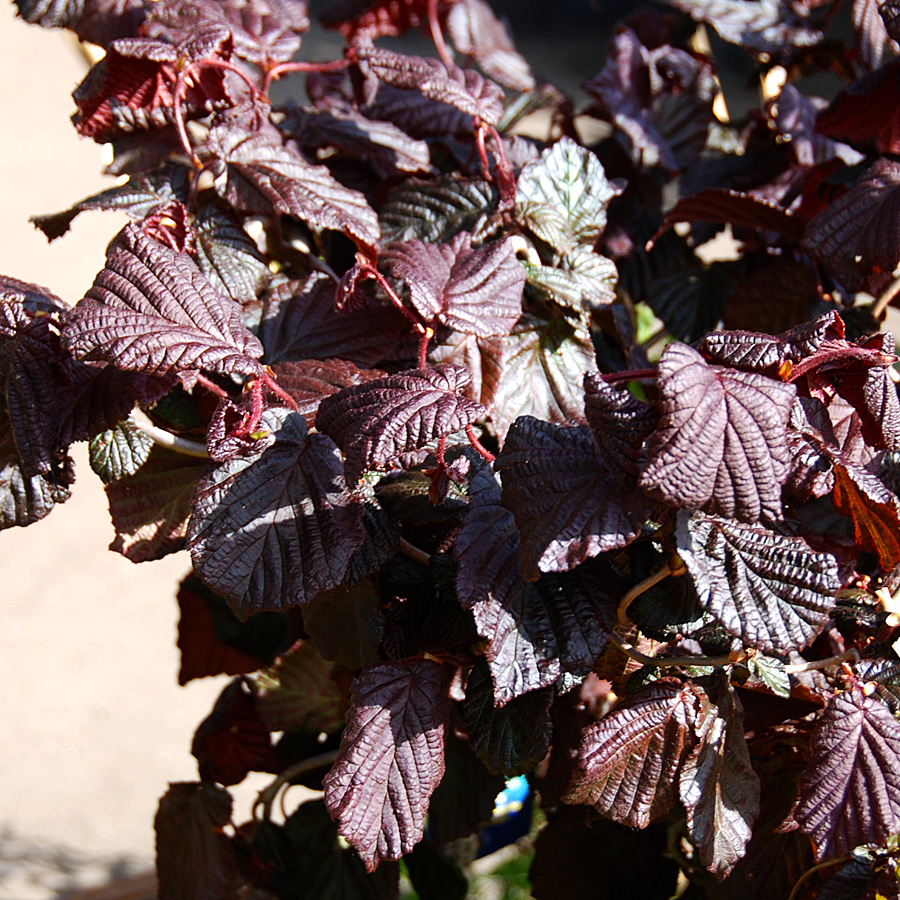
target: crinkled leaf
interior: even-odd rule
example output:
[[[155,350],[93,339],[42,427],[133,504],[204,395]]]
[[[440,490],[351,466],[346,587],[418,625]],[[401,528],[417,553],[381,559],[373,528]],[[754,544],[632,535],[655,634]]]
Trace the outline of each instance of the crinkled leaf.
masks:
[[[423,658],[405,662],[386,662],[369,667],[353,682],[353,693],[337,761],[323,782],[326,805],[341,834],[356,848],[370,872],[383,860],[398,859],[422,839],[429,801],[444,772],[444,742],[449,716],[449,700],[445,693],[445,672],[439,664]]]
[[[231,821],[232,799],[225,789],[210,783],[171,783],[167,792],[161,799],[155,820],[156,842],[156,867],[160,895],[174,900],[219,900],[245,887],[245,882],[239,871],[229,837],[223,830]]]
[[[374,82],[373,87],[377,87],[377,95],[361,109],[368,118],[390,122],[412,138],[426,141],[433,140],[446,141],[450,138],[470,139],[474,125],[472,117],[455,106],[440,102],[415,90],[401,89],[390,84]]]
[[[361,501],[346,489],[339,452],[330,439],[320,434],[308,435],[302,415],[275,408],[264,415],[262,424],[275,435],[274,443],[257,456],[236,457],[211,471],[197,486],[188,539],[196,572],[208,585],[226,597],[239,616],[245,617],[259,610],[277,610],[307,602],[320,592],[338,586],[344,579],[351,557],[364,539]]]
[[[132,475],[126,475],[106,485],[106,492],[116,537],[109,547],[134,562],[153,560],[182,549],[184,545],[193,494],[198,481],[205,471],[205,461],[190,457],[162,447],[154,446],[144,464]]]
[[[882,569],[889,573],[900,561],[900,499],[877,478],[858,466],[835,463],[833,501],[836,509],[845,516],[852,517],[856,543],[861,548],[876,554]]]
[[[399,36],[427,20],[427,0],[363,0],[339,0],[320,16],[320,20],[326,28],[337,29],[350,42],[363,35],[372,40],[384,36]]]
[[[678,798],[677,777],[683,762],[694,746],[695,740],[692,728],[697,698],[676,679],[663,678],[626,696],[601,720],[589,726],[582,736],[574,775],[564,798],[566,802],[590,805],[604,816],[631,827],[644,828],[652,821],[672,808]]]
[[[471,247],[471,235],[463,231],[445,244],[425,244],[418,241],[389,244],[380,255],[380,259],[394,277],[408,283],[411,304],[425,321],[437,320],[456,331],[486,337],[506,335],[510,332],[521,315],[522,293],[525,281],[525,272],[517,260],[510,240],[495,241],[476,249]]]
[[[519,417],[509,431],[496,465],[503,482],[503,503],[514,513],[522,540],[522,573],[528,580],[536,579],[540,571],[553,572],[565,571],[600,553],[627,545],[640,534],[647,507],[640,492],[621,487],[604,464],[587,426],[566,426],[553,424],[529,417]]]
[[[369,73],[385,84],[404,90],[414,90],[431,100],[454,107],[465,114],[480,118],[485,124],[496,125],[502,114],[503,90],[471,69],[448,68],[438,60],[406,55],[376,47],[358,47],[357,57],[365,72]]]
[[[900,163],[886,159],[878,159],[848,191],[828,206],[810,222],[803,245],[806,250],[851,290],[871,288],[880,276],[889,275],[900,262],[900,227],[896,224],[900,218]]]
[[[82,40],[105,47],[113,40],[136,34],[146,14],[146,0],[15,0],[18,13],[25,21],[47,28],[62,27],[70,29]]]
[[[106,483],[114,481],[126,476],[134,475],[141,466],[146,462],[154,443],[152,439],[128,421],[123,421],[113,428],[103,432],[91,440],[89,447],[89,457],[92,470]]]
[[[503,777],[490,772],[465,740],[458,737],[452,731],[447,734],[446,751],[446,770],[440,784],[433,794],[429,808],[429,837],[438,848],[450,842],[477,832],[479,827],[491,821],[497,795],[503,790],[506,781]]]
[[[183,167],[168,166],[162,169],[133,176],[125,183],[98,193],[80,201],[67,210],[53,214],[34,216],[30,219],[51,241],[67,232],[73,219],[82,212],[90,210],[118,210],[126,212],[132,220],[141,221],[177,201],[186,202],[188,185],[187,170]]]
[[[289,61],[300,48],[301,42],[300,34],[309,27],[306,0],[218,0],[214,4],[202,0],[163,0],[150,4],[149,17],[143,28],[143,33],[177,43],[189,37],[199,29],[212,26],[227,28],[232,37],[235,55],[266,68],[273,63]]]
[[[108,248],[106,265],[83,300],[67,316],[63,332],[64,343],[77,358],[106,360],[123,369],[157,375],[173,373],[189,378],[201,369],[228,374],[258,375],[262,369],[256,358],[262,355],[262,345],[241,321],[240,306],[216,293],[191,257],[175,251],[145,235],[137,225],[127,225]]]
[[[596,156],[567,137],[563,137],[542,153],[539,159],[525,165],[517,181],[516,205],[532,204],[548,206],[563,217],[571,230],[571,239],[576,243],[592,244],[603,232],[606,225],[607,209],[612,198],[621,193],[621,188],[607,179],[603,167]]]
[[[729,688],[716,702],[702,695],[694,726],[698,744],[683,764],[679,782],[679,797],[687,813],[687,830],[699,853],[700,862],[720,880],[724,879],[743,856],[759,811],[760,781],[752,767],[743,728],[743,710],[737,697]]]
[[[551,734],[550,709],[554,691],[550,688],[537,689],[513,698],[501,707],[495,706],[492,680],[487,662],[479,659],[467,679],[464,707],[470,744],[489,771],[499,775],[512,776],[530,771],[543,759],[549,748]]]
[[[348,479],[354,482],[366,468],[374,468],[389,462],[402,453],[427,446],[432,440],[461,430],[483,414],[482,407],[464,395],[470,383],[469,373],[462,367],[440,364],[433,368],[414,370],[373,380],[341,391],[324,399],[320,405],[315,425],[319,431],[330,436],[345,452]]]
[[[482,0],[459,0],[451,4],[445,22],[448,34],[458,52],[473,57],[485,73],[508,87],[518,91],[531,91],[535,86],[535,79],[526,60],[516,51],[505,23],[498,19],[488,4]]]
[[[233,125],[223,124],[212,129],[207,143],[212,154],[218,161],[215,182],[216,191],[236,209],[249,213],[268,215],[274,212],[290,215],[307,222],[315,228],[342,231],[366,245],[376,245],[380,235],[377,217],[363,194],[339,183],[326,167],[311,164],[298,152],[283,144],[278,133],[274,128],[256,132],[248,132]]]
[[[364,578],[351,585],[343,585],[317,595],[304,609],[303,617],[304,627],[322,657],[337,662],[352,670],[358,670],[379,661],[379,649],[385,625],[381,605],[381,598],[374,581],[369,578]]]
[[[679,513],[678,552],[693,580],[702,606],[709,611],[733,634],[753,648],[782,655],[809,645],[826,625],[834,608],[836,594],[842,584],[836,559],[828,553],[815,553],[804,539],[774,532],[760,525],[751,525],[698,513],[690,515]]]
[[[294,645],[287,653],[275,660],[273,666],[260,673],[254,680],[255,703],[261,717],[270,731],[286,731],[305,730],[317,732],[334,733],[340,729],[344,718],[344,705],[342,691],[334,676],[335,665],[322,659],[311,641],[301,641]]]
[[[69,486],[74,482],[70,458],[66,457],[54,465],[50,472],[29,477],[23,474],[18,454],[8,432],[0,441],[0,530],[16,526],[25,526],[44,518],[52,509],[55,504],[65,502],[70,496]]]
[[[314,272],[301,282],[288,281],[277,284],[267,296],[259,333],[266,350],[265,362],[272,364],[290,361],[339,359],[348,360],[362,367],[372,366],[389,356],[396,346],[400,335],[408,329],[404,317],[393,307],[384,306],[355,311],[335,311],[335,283],[323,273]]]
[[[767,686],[776,696],[784,698],[790,697],[791,690],[790,679],[782,664],[779,660],[757,653],[747,659],[746,664],[752,676]]]
[[[535,586],[524,581],[520,573],[520,542],[513,515],[501,502],[501,489],[489,467],[483,467],[474,475],[469,488],[470,500],[465,519],[457,534],[453,553],[458,563],[457,578],[457,596],[464,607],[473,611],[478,632],[488,641],[485,654],[494,683],[494,704],[501,705],[523,693],[552,684],[558,678],[559,670],[557,640],[545,602]]]
[[[195,222],[196,236],[196,257],[199,266],[216,290],[242,305],[256,300],[272,277],[266,261],[251,238],[234,218],[221,210],[211,207],[204,207],[198,214]]]
[[[200,776],[204,782],[214,782],[227,786],[238,784],[252,771],[278,773],[280,764],[271,742],[270,731],[262,720],[253,696],[245,688],[243,679],[237,678],[224,688],[209,716],[198,726],[192,742],[191,753],[197,759]]]
[[[900,830],[900,725],[882,700],[866,696],[856,687],[831,697],[817,723],[811,739],[809,764],[801,784],[800,799],[793,818],[815,840],[817,860],[828,859],[847,852],[861,844],[881,844],[890,835]]]
[[[854,31],[862,62],[868,69],[875,69],[880,65],[884,52],[892,43],[891,38],[888,33],[880,7],[884,4],[878,0],[854,0],[852,7],[852,16]],[[896,43],[891,49],[896,53]]]
[[[383,241],[406,241],[419,240],[429,243],[443,243],[462,231],[469,231],[475,240],[482,240],[490,231],[490,222],[498,200],[496,188],[488,182],[444,176],[431,181],[408,180],[390,195],[380,214]]]
[[[421,172],[430,170],[430,151],[426,141],[415,140],[393,123],[369,118],[352,109],[330,109],[321,111],[290,109],[284,122],[279,126],[304,148],[315,151],[323,147],[332,147],[342,156],[365,161],[373,167],[378,175],[384,178],[396,176],[398,172]]]
[[[610,474],[623,486],[633,485],[640,471],[644,443],[657,424],[657,414],[652,405],[638,399],[628,391],[621,390],[607,383],[599,374],[587,374],[584,379],[585,395],[585,413],[594,441],[599,449],[603,462]]]
[[[547,321],[525,312],[508,338],[479,341],[481,380],[479,401],[487,408],[495,432],[501,440],[517,417],[525,415],[553,422],[564,422],[584,415],[583,381],[585,374],[597,371],[596,354],[584,319],[573,322],[561,316]]]
[[[659,362],[659,384],[661,399],[661,423],[649,440],[648,461],[640,482],[647,492],[677,506],[692,509],[704,508],[710,512],[748,522],[781,519],[781,486],[787,478],[790,458],[785,434],[795,393],[794,388],[761,375],[709,366],[695,349],[678,343],[668,345]]]

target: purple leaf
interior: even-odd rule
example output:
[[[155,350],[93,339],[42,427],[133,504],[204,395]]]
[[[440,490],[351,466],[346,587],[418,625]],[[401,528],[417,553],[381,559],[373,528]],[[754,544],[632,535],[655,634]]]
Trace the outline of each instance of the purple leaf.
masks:
[[[395,349],[400,337],[408,328],[402,315],[393,306],[379,306],[357,311],[335,311],[335,283],[323,273],[314,272],[301,282],[289,281],[281,283],[271,289],[266,298],[259,334],[266,349],[266,361],[271,364],[300,360],[326,360],[336,358],[350,361],[360,367],[369,367],[387,358]]]
[[[357,56],[361,69],[391,87],[418,92],[430,100],[454,107],[464,114],[479,118],[488,125],[496,125],[502,115],[503,90],[471,69],[447,68],[438,60],[406,55],[376,47],[357,47]]]
[[[708,365],[696,350],[675,342],[667,347],[659,362],[661,422],[648,443],[648,461],[640,482],[647,492],[669,503],[689,509],[700,509],[742,521],[777,520],[781,518],[781,487],[788,475],[790,459],[786,432],[795,393],[795,388],[754,373],[746,373]]]
[[[445,22],[447,32],[457,51],[474,59],[488,76],[517,91],[532,91],[535,87],[535,79],[527,62],[515,49],[506,24],[499,19],[485,0],[458,0],[450,5]]]
[[[134,562],[140,562],[159,559],[184,547],[194,490],[205,469],[204,461],[188,457],[160,447],[154,447],[145,463],[132,475],[125,475],[105,487],[116,537],[109,547]]]
[[[70,497],[69,486],[74,482],[71,461],[68,457],[56,463],[50,472],[29,477],[24,475],[11,433],[0,433],[0,530],[16,526],[25,526],[44,518],[57,503],[65,502]]]
[[[900,726],[887,706],[879,699],[865,696],[859,687],[832,696],[818,721],[811,740],[809,764],[801,784],[800,799],[793,817],[802,830],[810,834],[816,844],[816,858],[822,860],[841,855],[862,844],[881,844],[900,829]]]
[[[589,726],[582,736],[574,775],[564,798],[565,802],[587,804],[605,816],[630,827],[643,828],[673,807],[678,797],[677,777],[682,764],[696,744],[693,728],[697,699],[693,692],[674,678],[663,678],[628,695],[598,722]]]
[[[146,0],[15,0],[19,15],[26,21],[46,28],[63,27],[72,30],[81,40],[96,44],[105,48],[112,40],[136,35],[146,15]]]
[[[405,281],[409,287],[411,303],[424,321],[437,320],[456,331],[483,337],[502,336],[510,333],[521,314],[525,272],[517,260],[510,240],[495,241],[477,249],[471,248],[471,234],[463,231],[446,244],[424,244],[418,241],[389,244],[380,255],[380,259],[395,278]]]
[[[307,222],[314,228],[342,231],[365,245],[372,246],[377,243],[380,233],[377,217],[363,194],[339,183],[326,167],[311,164],[298,152],[283,144],[277,131],[274,127],[251,133],[231,124],[222,124],[212,128],[207,142],[210,152],[217,159],[215,184],[216,192],[235,208],[247,213],[269,215],[275,212],[292,216]]]
[[[520,573],[520,541],[512,513],[502,505],[500,487],[488,466],[483,466],[472,479],[469,488],[470,500],[467,512],[454,542],[454,557],[459,564],[457,572],[457,596],[462,606],[473,611],[478,632],[488,641],[485,654],[494,683],[494,703],[501,706],[522,693],[553,684],[559,675],[557,640],[545,602],[535,586],[524,581]]]
[[[445,692],[445,672],[439,664],[424,658],[405,662],[385,662],[366,668],[353,683],[351,703],[337,761],[323,782],[326,805],[341,834],[357,849],[369,872],[374,870],[382,860],[398,859],[410,851],[423,836],[428,803],[444,772],[444,743],[449,717],[449,700]]]
[[[720,880],[724,879],[744,856],[754,823],[759,812],[760,780],[751,766],[743,725],[743,710],[734,692],[729,687],[716,703],[703,693],[693,726],[698,744],[682,765],[679,783],[679,795],[687,813],[687,831],[699,852],[700,862]]]
[[[896,47],[888,33],[881,8],[884,4],[883,0],[854,0],[852,7],[853,27],[862,62],[868,69],[875,69],[880,65],[886,46],[896,53]]]
[[[759,525],[750,525],[697,513],[690,516],[680,512],[678,528],[678,552],[694,582],[701,606],[713,614],[727,630],[753,648],[782,655],[810,645],[828,622],[835,605],[835,595],[842,585],[837,562],[831,554],[814,552],[804,539],[774,532]]]
[[[585,396],[585,414],[593,437],[606,467],[620,485],[629,486],[634,484],[640,472],[645,441],[656,428],[657,420],[656,410],[649,404],[638,399],[626,390],[621,390],[606,383],[601,375],[589,374],[584,378]]]
[[[332,441],[322,434],[308,435],[302,416],[279,408],[264,413],[263,424],[276,436],[273,444],[255,457],[236,457],[211,471],[198,485],[187,539],[196,571],[206,584],[227,598],[234,611],[243,619],[260,610],[278,610],[307,602],[320,592],[338,586],[344,578],[353,553],[363,541],[362,501],[346,489],[340,456]]]
[[[240,307],[216,293],[190,256],[174,251],[144,234],[138,225],[129,225],[118,234],[107,251],[107,260],[84,299],[67,316],[63,331],[63,342],[76,358],[107,361],[123,369],[155,375],[176,374],[190,382],[200,369],[227,374],[260,375],[262,346],[241,322]]]
[[[829,205],[810,222],[803,246],[809,253],[851,290],[872,289],[886,273],[891,273],[900,261],[900,228],[896,225],[900,217],[900,163],[883,158],[876,161],[849,190]]]
[[[571,569],[597,554],[625,546],[639,535],[648,508],[640,491],[621,488],[603,462],[587,426],[561,426],[521,416],[510,429],[496,465],[503,482],[503,503],[514,513],[522,540],[522,573],[529,580],[535,580],[541,572],[559,572]]]
[[[469,372],[461,367],[441,364],[433,368],[414,370],[380,378],[342,391],[322,400],[316,420],[317,429],[332,438],[345,452],[348,479],[355,482],[366,468],[375,468],[396,459],[400,454],[427,446],[434,439],[460,431],[484,413],[482,407],[464,395],[470,384]]]
[[[553,689],[545,688],[531,691],[514,698],[500,708],[495,705],[492,681],[487,661],[477,661],[467,679],[464,709],[471,746],[491,773],[510,776],[529,772],[547,755],[551,734],[550,707],[553,697]]]
[[[475,240],[485,240],[497,224],[494,215],[498,199],[496,190],[492,184],[479,180],[468,180],[453,176],[443,176],[432,181],[408,180],[391,195],[381,211],[383,241],[405,241],[420,240],[426,243],[443,243],[462,231],[469,231]]]

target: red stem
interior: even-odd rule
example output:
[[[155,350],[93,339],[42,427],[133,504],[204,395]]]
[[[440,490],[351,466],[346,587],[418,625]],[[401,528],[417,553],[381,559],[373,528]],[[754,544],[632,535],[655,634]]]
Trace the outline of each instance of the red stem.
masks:
[[[263,382],[265,386],[269,390],[285,403],[288,407],[294,411],[298,411],[298,406],[292,397],[283,389],[277,383],[274,376],[268,372],[263,377]]]
[[[495,460],[495,456],[482,445],[475,435],[471,424],[467,424],[465,430],[467,435],[472,446],[483,458],[489,462],[493,462]]]
[[[434,334],[434,330],[430,327],[426,327],[424,332],[421,336],[419,343],[419,353],[418,366],[421,370],[427,366],[427,353],[429,341]]]
[[[438,12],[438,6],[439,0],[429,0],[428,5],[428,19],[432,37],[439,57],[446,67],[449,69],[455,68],[455,63],[444,38],[439,19]]]
[[[476,145],[481,163],[482,173],[485,180],[492,181],[489,162],[485,141],[485,126],[478,119],[475,124],[475,131]]]
[[[219,397],[225,399],[230,399],[230,396],[228,392],[217,384],[202,374],[198,373],[196,377],[197,383],[201,385],[210,392]]]
[[[347,58],[325,63],[301,62],[287,62],[275,66],[266,73],[261,91],[267,95],[273,81],[293,72],[322,72],[339,71],[348,67],[352,64],[353,60]]]
[[[415,330],[425,337],[426,343],[430,336],[426,327],[416,316],[412,311],[408,309],[381,273],[368,260],[363,267],[363,275],[377,281],[380,286],[384,289],[391,301],[401,312],[407,319]]]

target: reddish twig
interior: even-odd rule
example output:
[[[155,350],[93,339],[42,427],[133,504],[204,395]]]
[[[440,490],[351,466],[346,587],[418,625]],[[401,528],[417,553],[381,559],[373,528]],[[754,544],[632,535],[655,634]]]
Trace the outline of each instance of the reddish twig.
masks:
[[[275,66],[266,72],[261,92],[268,95],[272,82],[288,74],[296,72],[326,72],[339,71],[348,67],[354,63],[350,57],[325,63],[303,62],[286,62]]]
[[[482,445],[474,433],[472,425],[468,424],[465,428],[466,433],[471,445],[483,458],[489,462],[493,462],[496,457]]]
[[[428,17],[431,34],[439,57],[446,67],[449,69],[455,68],[455,62],[445,41],[438,14],[438,6],[439,0],[429,0],[428,5]]]

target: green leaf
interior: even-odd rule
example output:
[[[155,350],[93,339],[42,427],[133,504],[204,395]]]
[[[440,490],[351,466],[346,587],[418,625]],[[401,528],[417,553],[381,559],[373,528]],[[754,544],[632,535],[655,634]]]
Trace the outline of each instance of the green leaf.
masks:
[[[771,689],[776,696],[788,698],[791,692],[789,675],[784,671],[784,665],[778,660],[758,653],[752,655],[747,659],[746,664],[752,675]]]
[[[126,419],[112,428],[97,435],[89,443],[89,457],[92,470],[107,484],[123,477],[134,475],[147,460],[154,443],[152,439]]]

